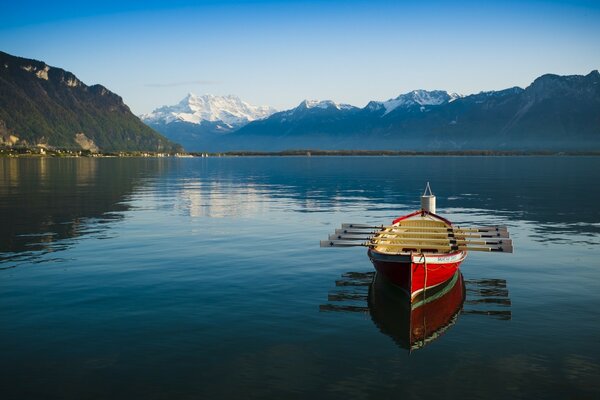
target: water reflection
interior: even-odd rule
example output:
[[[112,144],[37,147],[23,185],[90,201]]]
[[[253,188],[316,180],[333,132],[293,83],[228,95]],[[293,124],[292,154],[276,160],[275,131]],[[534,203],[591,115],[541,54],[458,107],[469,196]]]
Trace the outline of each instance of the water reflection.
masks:
[[[266,188],[251,183],[246,185],[229,182],[218,182],[204,182],[186,183],[180,188],[177,202],[177,206],[183,213],[192,217],[200,217],[219,218],[258,214],[264,211],[269,200],[269,195],[272,191],[271,188]]]
[[[462,275],[457,271],[452,279],[427,293],[421,301],[411,304],[407,300],[405,295],[390,284],[380,275],[376,274],[373,283],[370,287],[369,296],[369,308],[373,322],[377,325],[381,332],[391,337],[402,347],[411,350],[418,349],[435,340],[456,322],[459,313],[462,308],[465,297],[464,285]]]
[[[28,261],[35,262],[40,255],[62,250],[70,246],[74,238],[105,231],[107,223],[123,219],[122,213],[130,209],[128,200],[135,188],[142,184],[143,180],[160,172],[165,168],[166,164],[142,159],[106,159],[84,158],[56,159],[17,159],[5,158],[0,160],[0,219],[2,226],[0,233],[0,261]]]
[[[287,201],[290,210],[297,212],[346,212],[361,211],[365,217],[374,218],[385,214],[391,217],[418,208],[418,197],[424,182],[431,181],[444,214],[453,216],[456,221],[475,223],[482,221],[490,224],[490,218],[513,223],[529,222],[539,237],[534,240],[543,241],[545,236],[555,233],[566,236],[577,234],[592,236],[597,239],[600,232],[600,209],[595,205],[600,195],[599,188],[589,183],[599,179],[600,159],[591,157],[242,157],[216,159],[190,160],[178,173],[187,177],[195,177],[202,185],[185,186],[191,196],[199,196],[195,210],[202,215],[220,215],[233,212],[243,214],[254,210],[238,206],[244,203]],[[229,187],[236,190],[234,206],[221,196]],[[212,203],[211,192],[222,205],[213,211],[206,208]],[[257,189],[246,192],[238,190],[245,187]],[[559,191],[555,185],[561,183]]]
[[[502,320],[511,320],[510,301],[505,279],[477,279],[465,280],[459,270],[449,281],[427,292],[425,297],[419,301],[411,304],[406,294],[387,281],[383,276],[373,272],[362,273],[354,272],[345,273],[336,283],[337,289],[328,295],[328,303],[320,306],[320,311],[351,312],[369,313],[373,322],[381,332],[390,337],[401,347],[410,351],[419,349],[438,339],[456,323],[460,314],[483,315]]]
[[[599,158],[578,157],[297,157],[232,158],[171,160],[167,159],[0,159],[0,261],[41,251],[57,251],[69,246],[74,238],[106,230],[106,222],[122,220],[125,211],[132,210],[132,196],[148,200],[141,205],[161,211],[174,210],[184,216],[214,218],[267,215],[273,212],[292,213],[339,212],[365,222],[380,222],[416,208],[423,182],[430,181],[434,186],[443,213],[456,222],[493,224],[497,221],[507,222],[510,227],[526,223],[531,229],[530,239],[537,242],[572,243],[595,245],[600,244],[600,210],[597,206],[598,187],[587,183],[598,181]],[[557,181],[561,181],[561,191],[554,188]]]

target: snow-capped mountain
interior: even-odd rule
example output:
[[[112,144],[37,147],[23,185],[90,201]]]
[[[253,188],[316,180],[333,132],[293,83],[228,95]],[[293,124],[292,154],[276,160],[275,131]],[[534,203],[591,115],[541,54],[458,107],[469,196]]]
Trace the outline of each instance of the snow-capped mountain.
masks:
[[[275,114],[269,118],[277,118],[277,117],[285,119],[290,118],[303,118],[307,116],[311,116],[321,118],[326,114],[332,113],[336,115],[343,112],[353,110],[357,110],[358,108],[348,104],[337,103],[331,100],[303,100],[297,107]]]
[[[304,100],[299,106],[307,109],[314,108],[319,108],[324,109],[335,108],[339,110],[355,108],[352,105],[333,102],[332,100],[321,100],[323,101],[315,100]]]
[[[216,107],[215,96],[203,96],[202,100],[189,96],[177,106],[161,108],[143,118],[148,124],[169,138],[181,144],[189,151],[278,151],[288,149],[318,149],[375,150],[392,149],[415,150],[478,150],[502,149],[506,150],[555,149],[567,150],[597,149],[600,142],[600,73],[593,71],[586,76],[542,75],[526,88],[518,87],[463,96],[441,90],[415,90],[386,101],[371,101],[364,109],[327,100],[304,100],[297,107],[267,116],[273,110],[256,108],[245,109],[238,99],[220,98],[225,106]],[[243,122],[241,126],[232,126],[239,121]]]
[[[293,110],[276,113],[268,118],[250,123],[226,136],[219,143],[219,150],[256,150],[279,151],[287,149],[348,149],[459,150],[502,149],[506,150],[557,149],[563,150],[598,149],[600,145],[600,73],[593,71],[587,75],[564,76],[552,75],[541,76],[525,89],[516,87],[503,90],[462,96],[439,90],[434,91],[416,90],[386,101],[372,101],[364,108],[339,109],[331,102],[304,102]]]
[[[177,104],[172,106],[165,106],[158,108],[150,113],[139,116],[143,121],[149,124],[169,124],[175,122],[185,122],[195,124],[199,124],[204,121],[213,122],[222,122],[231,128],[241,127],[249,122],[259,119],[265,118],[276,112],[274,108],[267,106],[256,106],[248,104],[236,96],[231,95],[225,96],[217,96],[208,94],[200,96],[190,93],[181,101]]]
[[[422,107],[427,106],[436,106],[451,102],[464,96],[454,93],[450,93],[440,90],[429,91],[425,90],[414,90],[408,93],[403,94],[393,99],[381,102],[372,102],[367,106],[371,109],[385,109],[384,115],[400,107],[406,108],[416,106]]]

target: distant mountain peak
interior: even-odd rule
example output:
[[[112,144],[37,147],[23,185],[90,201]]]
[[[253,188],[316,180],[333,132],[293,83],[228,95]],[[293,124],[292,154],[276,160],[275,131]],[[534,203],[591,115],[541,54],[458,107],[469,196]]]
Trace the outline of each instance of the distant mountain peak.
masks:
[[[586,75],[565,75],[549,74],[545,74],[535,79],[530,86],[536,86],[557,83],[576,82],[580,82],[582,83],[591,81],[592,83],[597,82],[600,77],[600,73],[596,70],[592,70],[591,72]]]
[[[354,108],[354,106],[347,104],[337,103],[331,100],[312,100],[304,99],[297,108],[304,108],[308,109],[315,108],[327,109],[331,108],[335,108],[339,110],[348,109]]]
[[[199,124],[203,121],[216,122],[222,122],[232,127],[239,127],[255,120],[265,118],[277,111],[273,108],[268,106],[255,106],[243,101],[238,97],[233,95],[226,95],[222,96],[209,94],[205,94],[200,96],[190,92],[178,104],[171,106],[163,106],[156,109],[152,112],[139,117],[147,123],[162,123],[166,124],[177,121],[181,121],[195,124]]]
[[[500,90],[484,91],[482,91],[476,94],[471,95],[468,97],[503,97],[505,96],[517,94],[522,92],[525,90],[522,88],[517,86],[509,88]]]
[[[447,103],[463,97],[464,96],[454,93],[449,94],[448,92],[440,90],[427,91],[427,90],[418,89],[404,94],[402,94],[395,98],[382,102],[372,102],[368,104],[369,109],[375,110],[381,108],[385,108],[385,115],[400,107],[410,107],[417,106],[421,107],[428,106],[435,106]]]

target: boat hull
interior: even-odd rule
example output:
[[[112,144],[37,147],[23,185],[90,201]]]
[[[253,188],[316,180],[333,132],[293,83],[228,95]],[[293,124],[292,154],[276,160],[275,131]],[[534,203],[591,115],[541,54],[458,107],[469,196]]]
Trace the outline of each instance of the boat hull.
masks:
[[[450,253],[432,254],[407,254],[391,255],[378,252],[373,249],[369,249],[368,255],[378,273],[390,282],[404,291],[410,296],[411,302],[415,302],[422,298],[425,292],[432,290],[452,278],[466,256],[466,252],[462,251],[458,251]]]

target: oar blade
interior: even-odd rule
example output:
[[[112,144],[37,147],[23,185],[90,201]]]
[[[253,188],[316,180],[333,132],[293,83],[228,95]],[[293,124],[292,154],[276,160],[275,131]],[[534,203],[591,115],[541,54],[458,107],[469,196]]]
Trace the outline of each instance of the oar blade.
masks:
[[[507,231],[500,231],[496,232],[479,232],[481,233],[477,235],[480,237],[485,238],[509,238],[510,236],[509,232]]]
[[[502,244],[497,250],[493,250],[491,251],[495,251],[507,253],[513,253],[513,249],[512,240],[511,242],[506,244]]]
[[[472,251],[493,252],[513,253],[513,248],[512,243],[508,244],[504,244],[497,246],[459,246],[460,251],[461,250]]]
[[[335,234],[330,234],[328,237],[329,240],[359,240],[366,241],[371,239],[373,237],[363,234],[345,234],[333,233]]]
[[[340,228],[334,230],[335,234],[353,234],[358,235],[356,234],[369,235],[374,234],[379,232],[381,231],[373,230],[374,229],[365,230],[356,229],[344,228],[338,229]]]
[[[365,246],[365,243],[361,242],[354,241],[340,240],[323,240],[321,241],[320,242],[320,247],[350,247]]]
[[[374,225],[363,224],[349,223],[344,223],[341,225],[342,229],[381,229],[386,227],[383,225],[378,226]]]

